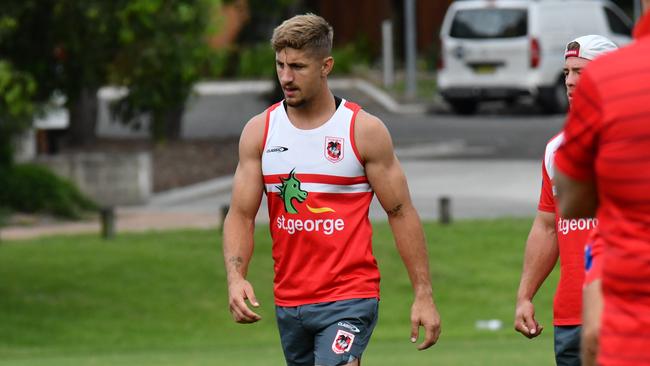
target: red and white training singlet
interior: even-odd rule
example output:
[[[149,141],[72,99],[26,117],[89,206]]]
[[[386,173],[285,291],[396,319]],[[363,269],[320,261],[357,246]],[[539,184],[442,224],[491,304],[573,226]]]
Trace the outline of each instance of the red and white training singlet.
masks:
[[[270,228],[273,244],[275,303],[280,306],[292,306],[357,298],[379,297],[379,272],[372,250],[372,230],[368,215],[369,208],[373,195],[362,163],[354,142],[354,122],[360,107],[353,103],[342,100],[332,117],[324,124],[317,128],[309,130],[298,129],[290,121],[282,103],[275,104],[267,110],[262,166],[270,220]]]
[[[584,254],[589,235],[593,228],[597,226],[597,220],[592,218],[568,219],[561,217],[557,209],[555,199],[555,187],[553,183],[554,173],[554,154],[563,141],[564,135],[560,133],[552,138],[546,145],[544,161],[542,169],[542,187],[538,209],[542,211],[555,213],[558,244],[560,259],[560,277],[554,300],[554,325],[559,326],[577,325],[581,324],[582,304],[582,291],[585,275]]]

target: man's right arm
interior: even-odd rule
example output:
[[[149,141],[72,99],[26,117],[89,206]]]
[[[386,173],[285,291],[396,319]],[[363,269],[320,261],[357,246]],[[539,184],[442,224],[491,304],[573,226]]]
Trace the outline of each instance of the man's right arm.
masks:
[[[254,323],[262,318],[250,309],[246,303],[246,299],[255,307],[259,306],[251,284],[246,279],[248,266],[252,256],[254,244],[253,240],[255,217],[259,208],[263,191],[263,179],[261,167],[261,155],[262,151],[265,125],[265,115],[261,114],[252,118],[245,126],[240,139],[239,148],[239,162],[234,176],[230,208],[224,222],[223,234],[223,250],[228,283],[230,312],[237,323]]]
[[[557,262],[559,254],[555,224],[555,214],[551,212],[538,211],[529,234],[526,245],[523,268],[518,292],[514,326],[517,331],[529,338],[533,338],[539,335],[543,329],[536,321],[534,307],[532,299]]]

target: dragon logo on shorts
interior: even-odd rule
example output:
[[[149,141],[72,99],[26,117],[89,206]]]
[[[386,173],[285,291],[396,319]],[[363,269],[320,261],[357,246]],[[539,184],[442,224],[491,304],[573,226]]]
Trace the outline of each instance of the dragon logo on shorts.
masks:
[[[342,330],[338,330],[333,342],[332,346],[332,350],[337,354],[342,354],[346,352],[349,352],[352,346],[355,336],[355,335]]]

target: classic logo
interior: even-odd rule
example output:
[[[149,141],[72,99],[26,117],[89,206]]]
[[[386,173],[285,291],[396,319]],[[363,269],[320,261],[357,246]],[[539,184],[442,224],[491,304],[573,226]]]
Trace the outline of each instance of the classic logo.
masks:
[[[332,346],[332,350],[337,354],[341,354],[349,351],[354,341],[355,335],[342,330],[338,330],[333,342]]]
[[[330,161],[335,163],[341,161],[344,156],[343,152],[344,140],[343,138],[335,137],[329,137],[329,136],[325,138],[325,157]]]
[[[337,325],[342,327],[346,328],[355,333],[359,333],[360,331],[358,327],[347,322],[338,322]]]
[[[266,151],[266,153],[279,153],[283,152],[288,151],[288,148],[281,146],[271,146],[273,147],[269,147]]]

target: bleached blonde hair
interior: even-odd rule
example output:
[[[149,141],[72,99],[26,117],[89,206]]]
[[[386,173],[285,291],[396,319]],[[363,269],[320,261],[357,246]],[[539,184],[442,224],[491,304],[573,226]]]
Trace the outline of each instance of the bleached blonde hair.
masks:
[[[307,51],[323,57],[331,55],[333,39],[333,29],[325,19],[320,16],[310,13],[302,15],[298,15],[286,20],[274,30],[271,42],[273,47],[276,52],[286,48],[290,48]]]

